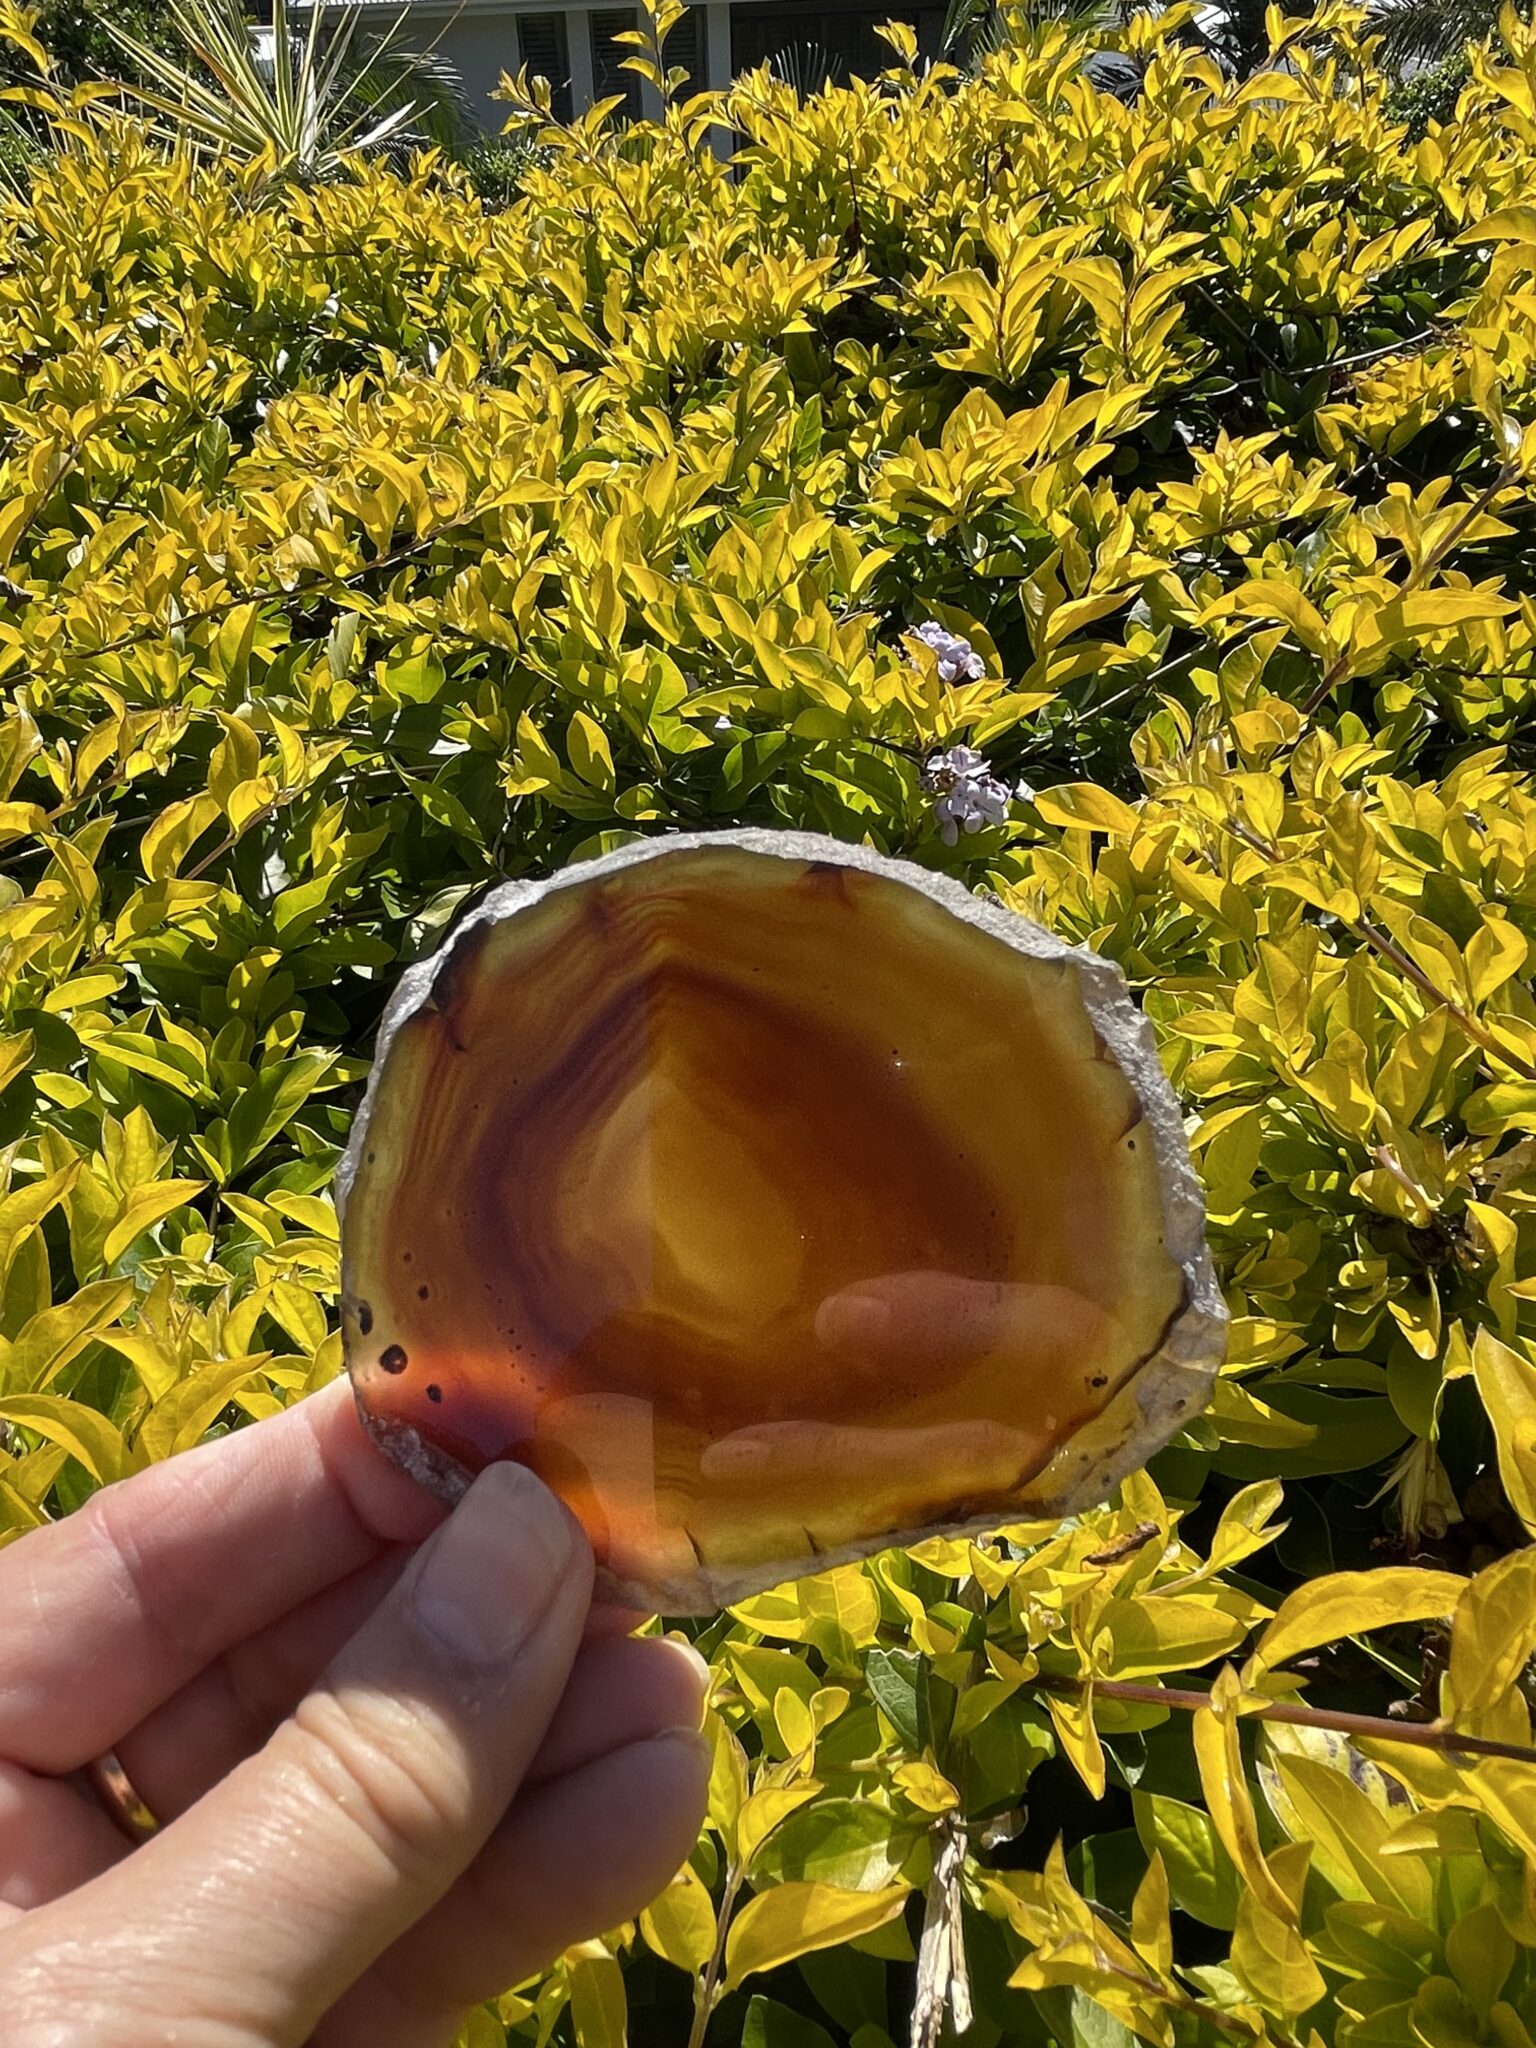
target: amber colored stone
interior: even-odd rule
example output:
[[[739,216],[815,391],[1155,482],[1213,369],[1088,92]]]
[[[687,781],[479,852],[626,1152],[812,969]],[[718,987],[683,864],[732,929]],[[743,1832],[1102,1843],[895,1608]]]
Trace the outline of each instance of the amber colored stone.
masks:
[[[386,1450],[449,1499],[488,1461],[518,1458],[563,1494],[593,1539],[607,1592],[673,1613],[698,1612],[821,1564],[928,1534],[1068,1511],[1101,1497],[1203,1403],[1224,1329],[1176,1106],[1117,970],[927,872],[804,835],[739,833],[651,841],[538,883],[507,884],[396,992],[343,1174],[345,1348],[364,1417]]]

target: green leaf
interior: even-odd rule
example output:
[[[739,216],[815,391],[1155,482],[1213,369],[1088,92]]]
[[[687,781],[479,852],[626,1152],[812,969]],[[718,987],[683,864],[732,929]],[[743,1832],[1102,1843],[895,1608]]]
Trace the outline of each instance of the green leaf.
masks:
[[[863,1892],[884,1890],[894,1882],[918,1839],[918,1830],[902,1826],[887,1808],[869,1799],[822,1798],[785,1819],[757,1855],[755,1866],[758,1876],[776,1881],[812,1881]]]
[[[1209,1926],[1227,1930],[1234,1928],[1240,1887],[1236,1870],[1207,1813],[1168,1796],[1136,1792],[1132,1796],[1137,1831],[1147,1852],[1162,1854],[1174,1902],[1184,1911]]]
[[[922,1659],[915,1651],[871,1650],[865,1660],[865,1676],[869,1691],[907,1749],[920,1755],[928,1743],[926,1676]]]
[[[755,1994],[749,2002],[741,2033],[741,2048],[835,2048],[832,2037],[816,2022],[760,1994]]]
[[[302,1053],[263,1069],[239,1098],[227,1121],[234,1173],[247,1168],[282,1131],[333,1070],[338,1057],[335,1053]]]

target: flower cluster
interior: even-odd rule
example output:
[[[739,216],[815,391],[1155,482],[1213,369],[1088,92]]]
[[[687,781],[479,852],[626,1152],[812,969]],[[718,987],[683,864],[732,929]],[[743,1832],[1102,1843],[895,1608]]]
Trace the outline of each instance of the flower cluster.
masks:
[[[929,620],[916,628],[915,637],[931,649],[937,657],[939,677],[944,684],[952,686],[967,680],[980,680],[985,673],[983,661],[966,638],[951,633],[936,621]]]
[[[973,748],[957,745],[928,759],[924,772],[924,787],[936,796],[934,809],[944,844],[954,846],[962,830],[968,834],[1005,823],[1010,796],[1009,788],[991,773],[990,762]]]

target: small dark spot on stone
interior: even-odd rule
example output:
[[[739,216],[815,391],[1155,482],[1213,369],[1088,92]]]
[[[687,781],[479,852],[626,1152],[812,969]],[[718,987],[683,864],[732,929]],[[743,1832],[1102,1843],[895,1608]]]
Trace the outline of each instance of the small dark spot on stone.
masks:
[[[1133,1138],[1127,1140],[1127,1145],[1129,1150],[1134,1152],[1136,1149],[1136,1142]]]
[[[849,888],[849,870],[839,862],[816,861],[808,864],[797,884],[811,894],[837,896],[845,895]]]
[[[1088,1383],[1091,1388],[1098,1389],[1104,1387],[1107,1383],[1107,1375],[1103,1374],[1099,1374],[1091,1377]]]
[[[367,1163],[370,1165],[374,1164],[377,1156],[375,1151],[370,1150],[366,1155]]]
[[[409,1363],[406,1351],[399,1344],[392,1344],[382,1352],[379,1361],[380,1368],[391,1375],[403,1372]]]
[[[440,1403],[443,1397],[441,1387],[433,1383],[427,1386],[425,1390],[427,1398],[434,1403]]]
[[[361,1333],[365,1337],[371,1333],[373,1326],[373,1314],[370,1303],[364,1302],[359,1302],[357,1312],[358,1327]]]
[[[408,1265],[413,1263],[413,1253],[409,1250],[403,1251],[403,1262]]]
[[[425,1301],[429,1298],[430,1290],[427,1284],[422,1284],[417,1288],[418,1298]]]

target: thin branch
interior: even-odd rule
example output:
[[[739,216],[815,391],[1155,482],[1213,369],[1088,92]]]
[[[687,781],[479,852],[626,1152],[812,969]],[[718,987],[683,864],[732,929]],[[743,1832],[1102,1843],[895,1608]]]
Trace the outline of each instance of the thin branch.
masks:
[[[731,1863],[717,1916],[715,1943],[702,1976],[696,1983],[693,2018],[686,2048],[702,2048],[718,1996],[719,1979],[723,1968],[728,1934],[735,1903],[746,1873],[739,1864]]]
[[[962,1883],[968,1835],[964,1821],[952,1812],[943,1816],[937,1831],[940,1844],[927,1890],[910,2027],[910,2048],[938,2048],[948,2018],[956,2035],[967,2032],[974,2018],[964,1938],[962,1912]]]
[[[1443,1723],[1400,1722],[1389,1718],[1314,1708],[1276,1701],[1245,1709],[1245,1718],[1317,1729],[1429,1749],[1453,1756],[1489,1756],[1536,1763],[1536,1748],[1467,1735],[1446,1727]],[[1211,1693],[1120,1681],[1039,1675],[1032,1682],[1043,1690],[1061,1692],[1090,1692],[1095,1696],[1189,1712],[1212,1707]]]

